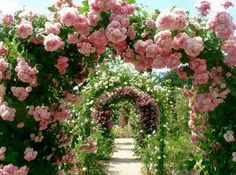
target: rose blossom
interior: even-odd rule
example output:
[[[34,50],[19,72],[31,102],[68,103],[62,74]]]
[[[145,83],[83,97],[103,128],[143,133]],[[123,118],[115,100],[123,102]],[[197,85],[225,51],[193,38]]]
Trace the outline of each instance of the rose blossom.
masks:
[[[20,24],[16,27],[16,36],[20,38],[25,39],[32,35],[33,33],[33,29],[32,22],[26,20],[22,20]]]
[[[190,37],[185,33],[178,33],[175,37],[173,43],[173,47],[176,49],[182,48],[183,49],[187,46],[187,42]]]
[[[129,62],[127,63],[132,62],[136,55],[135,54],[133,49],[128,48],[124,53],[123,51],[123,57],[126,63],[127,62]]]
[[[226,38],[231,38],[229,37],[233,36],[234,30],[235,27],[233,22],[232,17],[228,11],[217,11],[212,20],[210,21],[209,26],[212,31],[215,32],[215,33],[217,37],[225,39]]]
[[[14,17],[10,14],[7,14],[3,16],[2,20],[3,24],[9,27],[11,27],[13,24]]]
[[[8,107],[6,102],[2,102],[0,105],[0,115],[3,120],[8,121],[13,121],[15,116],[16,110],[14,108],[10,108],[9,105]]]
[[[101,19],[101,18],[98,13],[99,12],[94,11],[90,11],[88,14],[88,24],[91,26],[96,26],[97,24]]]
[[[51,119],[51,115],[49,111],[48,112],[49,108],[50,107],[44,106],[37,106],[36,108],[32,107],[30,107],[29,112],[30,115],[34,115],[33,116],[36,121],[45,121],[43,120],[47,121]]]
[[[224,138],[226,141],[227,142],[234,142],[235,140],[234,136],[234,132],[230,130],[226,131],[226,133],[224,134]]]
[[[36,150],[35,152],[33,148],[26,148],[24,152],[24,159],[28,161],[31,161],[35,159],[38,153],[37,152]]]
[[[153,60],[152,64],[152,68],[155,68],[160,69],[166,67],[167,62],[166,64],[166,58],[160,55],[157,55],[155,59]]]
[[[73,26],[75,23],[75,21],[78,16],[78,10],[76,8],[72,7],[66,7],[62,8],[59,12],[59,14],[61,23],[67,26],[68,27]]]
[[[167,68],[173,69],[177,69],[179,66],[181,62],[180,60],[182,56],[182,54],[178,52],[174,52],[176,53],[173,53],[167,57],[166,64],[167,64]]]
[[[167,30],[164,30],[159,32],[155,35],[154,39],[155,37],[155,41],[156,43],[159,47],[159,52],[164,55],[169,55],[173,46],[173,41],[171,31]]]
[[[11,89],[13,96],[17,97],[19,101],[23,101],[29,96],[29,92],[25,89],[27,88],[19,87],[12,86]]]
[[[104,28],[100,28],[99,30],[93,32],[89,37],[90,38],[88,38],[91,43],[93,43],[94,47],[95,47],[98,54],[102,54],[105,50],[108,43],[107,36],[106,38],[106,33]]]
[[[17,71],[17,76],[22,82],[29,83],[31,86],[36,87],[37,85],[37,76],[36,76],[38,72],[38,70],[34,67],[35,68],[31,68],[25,60],[24,58],[20,57],[18,57],[17,59],[17,63],[18,62],[16,67],[15,68],[16,73]]]
[[[128,29],[127,34],[130,40],[134,40],[136,37],[136,32],[134,26],[129,26]]]
[[[209,112],[214,110],[219,104],[223,102],[223,99],[218,98],[218,95],[214,92],[205,92],[207,93],[199,94],[196,96],[196,100],[194,106],[195,110],[201,112]]]
[[[187,15],[184,10],[177,8],[175,8],[171,11],[166,11],[159,14],[156,21],[156,25],[159,29],[164,30],[181,30],[185,28],[188,24],[187,17]]]
[[[71,33],[73,34],[69,33],[67,37],[67,42],[70,44],[77,44],[79,41],[78,37],[78,33],[77,32]]]
[[[78,49],[80,53],[86,56],[90,56],[90,54],[95,52],[96,50],[95,46],[94,48],[93,46],[89,41],[89,39],[84,37],[81,37],[79,40],[78,44],[77,45]]]
[[[62,47],[64,44],[64,43],[60,37],[51,33],[45,37],[44,42],[45,50],[50,51],[50,52],[55,51]]]
[[[80,15],[76,18],[75,23],[75,27],[77,32],[82,35],[87,36],[88,36],[90,32],[90,28],[89,26],[87,17],[83,15]]]
[[[8,54],[8,50],[5,46],[4,48],[3,42],[0,42],[0,56],[6,56]]]
[[[120,22],[116,21],[112,21],[108,26],[106,30],[106,34],[108,41],[112,42],[113,43],[118,43],[123,41],[127,38],[126,31],[127,33],[127,29],[124,27],[122,27]]]
[[[67,57],[59,56],[59,58],[57,60],[57,64],[55,66],[58,70],[61,75],[65,74],[66,70],[66,68],[70,65],[68,63],[69,59]]]
[[[150,28],[156,28],[156,24],[154,20],[150,18],[148,18],[147,20],[146,18],[145,25],[148,26]]]
[[[234,5],[232,0],[224,0],[223,4],[222,2],[222,7],[223,5],[226,9],[230,7],[233,7]]]
[[[211,2],[210,4],[209,0],[201,0],[197,2],[196,7],[198,11],[199,11],[202,16],[207,16],[207,15],[209,12],[211,8]]]
[[[204,45],[203,41],[201,37],[195,37],[187,39],[187,44],[185,48],[184,48],[187,55],[194,57],[198,56],[199,55],[202,50],[203,52],[204,46]]]
[[[61,27],[62,27],[60,23],[56,23],[46,22],[45,25],[45,33],[48,34],[52,33],[56,35],[59,35],[60,33]]]
[[[0,147],[0,161],[4,161],[5,157],[6,147]]]

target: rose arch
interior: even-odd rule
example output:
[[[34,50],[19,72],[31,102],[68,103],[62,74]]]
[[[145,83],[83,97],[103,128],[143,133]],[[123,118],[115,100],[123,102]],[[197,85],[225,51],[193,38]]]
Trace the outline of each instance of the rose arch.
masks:
[[[193,80],[192,88],[185,91],[185,95],[190,99],[190,119],[189,124],[192,134],[192,142],[205,153],[200,161],[199,170],[206,174],[235,174],[236,170],[235,165],[236,160],[235,139],[234,133],[235,129],[235,119],[236,111],[232,107],[236,101],[235,75],[236,57],[236,40],[234,35],[235,25],[230,13],[226,9],[234,5],[229,0],[222,4],[222,9],[215,13],[211,19],[206,18],[211,8],[211,4],[207,1],[200,1],[196,6],[200,13],[199,17],[192,17],[182,9],[176,7],[164,12],[156,11],[150,15],[139,7],[135,7],[132,0],[123,1],[105,0],[84,1],[81,7],[76,6],[71,0],[59,0],[49,8],[51,14],[47,16],[41,16],[29,11],[20,11],[13,15],[7,14],[2,17],[0,28],[0,78],[1,82],[0,89],[0,96],[1,100],[0,107],[0,144],[1,172],[6,173],[10,171],[16,174],[63,174],[63,170],[68,174],[79,173],[73,146],[77,141],[73,134],[66,129],[64,123],[70,116],[70,103],[75,101],[74,86],[83,82],[88,74],[93,71],[95,65],[109,55],[120,55],[125,61],[133,64],[140,71],[163,68],[177,69],[180,78]],[[17,144],[12,142],[17,140]],[[226,162],[230,166],[225,166]]]
[[[112,128],[113,123],[111,117],[112,113],[112,109],[109,106],[110,103],[115,103],[122,99],[122,98],[130,100],[134,102],[137,109],[139,110],[140,114],[140,122],[141,128],[143,131],[143,136],[148,134],[152,134],[156,131],[160,116],[159,108],[155,98],[151,97],[149,94],[141,92],[131,87],[122,87],[120,88],[114,89],[111,93],[102,95],[95,104],[94,109],[91,116],[92,116],[96,124],[97,124],[101,125],[102,129],[107,132],[109,132]]]

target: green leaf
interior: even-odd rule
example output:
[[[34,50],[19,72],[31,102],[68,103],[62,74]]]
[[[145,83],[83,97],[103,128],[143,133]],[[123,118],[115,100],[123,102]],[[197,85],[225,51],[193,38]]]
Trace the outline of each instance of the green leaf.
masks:
[[[126,0],[127,3],[132,4],[136,3],[136,0]]]
[[[56,12],[56,9],[52,6],[47,8],[49,9],[48,10],[52,12]]]

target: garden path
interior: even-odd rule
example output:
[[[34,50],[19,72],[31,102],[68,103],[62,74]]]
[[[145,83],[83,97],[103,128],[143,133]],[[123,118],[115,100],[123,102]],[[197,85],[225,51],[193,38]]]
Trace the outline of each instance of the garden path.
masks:
[[[134,139],[130,138],[118,138],[120,139],[115,139],[115,146],[117,151],[114,153],[109,163],[108,168],[108,175],[142,175],[142,169],[143,165],[140,163],[139,159],[135,156],[133,151],[134,147]]]

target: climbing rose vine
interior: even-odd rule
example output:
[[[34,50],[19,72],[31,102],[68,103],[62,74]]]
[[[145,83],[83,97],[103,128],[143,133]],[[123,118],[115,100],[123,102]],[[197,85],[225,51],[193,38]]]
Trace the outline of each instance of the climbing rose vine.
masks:
[[[40,16],[31,11],[20,11],[13,15],[7,14],[2,17],[0,29],[0,99],[0,131],[1,161],[3,165],[0,169],[3,173],[9,173],[36,174],[55,174],[60,170],[64,170],[68,173],[79,173],[79,168],[76,163],[76,156],[71,143],[76,141],[63,123],[70,117],[69,107],[71,99],[75,99],[77,94],[73,93],[74,86],[84,82],[87,75],[94,70],[94,65],[109,54],[120,55],[127,62],[133,63],[138,71],[166,67],[177,70],[181,79],[193,79],[193,85],[192,89],[187,89],[184,93],[190,100],[189,105],[191,109],[189,125],[192,131],[192,140],[195,144],[208,139],[203,135],[207,128],[208,119],[215,110],[220,110],[224,102],[232,103],[229,98],[235,99],[235,86],[234,82],[236,61],[236,40],[234,35],[235,25],[230,14],[226,9],[234,5],[228,0],[221,5],[226,8],[216,12],[211,19],[192,17],[182,9],[176,7],[164,12],[156,12],[149,16],[139,8],[124,1],[104,0],[85,1],[84,6],[78,7],[70,0],[59,0],[49,8],[52,13],[47,16]],[[211,4],[205,0],[200,2],[196,6],[202,16],[206,16],[211,8]],[[227,160],[235,163],[235,151],[233,147]],[[229,166],[230,171],[236,172],[233,166]],[[215,145],[221,145],[217,143],[209,143]],[[235,115],[234,111],[229,115]],[[220,117],[225,117],[223,113]]]

